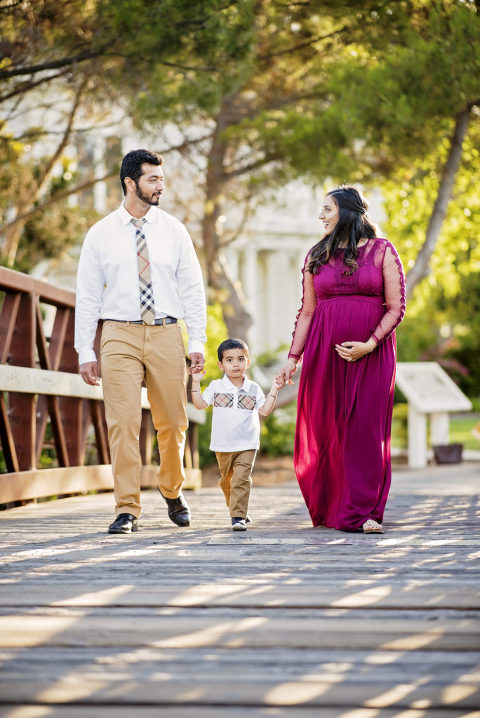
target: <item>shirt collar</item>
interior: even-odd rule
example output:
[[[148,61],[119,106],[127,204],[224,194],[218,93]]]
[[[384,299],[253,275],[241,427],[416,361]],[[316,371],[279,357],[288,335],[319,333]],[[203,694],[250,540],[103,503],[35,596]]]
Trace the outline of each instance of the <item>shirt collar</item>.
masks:
[[[132,219],[134,219],[132,215],[127,211],[123,201],[118,210],[120,217],[120,219],[123,225],[128,225]],[[150,206],[149,210],[147,212],[144,216],[148,223],[155,223],[157,218],[156,209],[154,206]]]
[[[251,381],[244,375],[244,384],[240,387],[236,387],[225,374],[223,378],[224,385],[227,390],[242,391],[248,393],[251,385]]]

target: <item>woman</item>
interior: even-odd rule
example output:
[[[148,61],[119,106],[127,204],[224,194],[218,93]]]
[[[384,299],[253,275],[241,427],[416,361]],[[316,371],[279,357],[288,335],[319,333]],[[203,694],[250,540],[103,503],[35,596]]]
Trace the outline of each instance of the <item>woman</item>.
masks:
[[[383,532],[382,521],[391,480],[390,441],[395,369],[395,328],[402,320],[405,310],[405,284],[402,266],[396,250],[389,241],[376,237],[376,229],[368,219],[366,201],[354,187],[342,186],[327,193],[320,216],[326,233],[307,255],[303,271],[303,295],[301,308],[298,314],[287,364],[282,370],[285,380],[289,382],[303,353],[298,399],[294,460],[297,477],[314,526],[323,525],[344,531]]]

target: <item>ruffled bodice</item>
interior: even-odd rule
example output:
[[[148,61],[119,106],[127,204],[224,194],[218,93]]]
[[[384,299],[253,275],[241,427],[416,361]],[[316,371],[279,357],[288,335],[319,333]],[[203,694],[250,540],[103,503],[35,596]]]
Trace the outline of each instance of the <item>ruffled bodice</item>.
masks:
[[[297,360],[302,355],[307,335],[312,317],[319,303],[339,297],[357,296],[375,298],[384,305],[385,311],[371,335],[377,345],[387,339],[402,320],[405,312],[405,280],[401,261],[392,243],[382,238],[371,238],[364,245],[359,247],[357,259],[358,268],[350,275],[350,269],[343,263],[343,251],[337,254],[314,275],[307,271],[310,254],[306,258],[303,270],[303,293],[301,307],[297,316],[289,356]]]

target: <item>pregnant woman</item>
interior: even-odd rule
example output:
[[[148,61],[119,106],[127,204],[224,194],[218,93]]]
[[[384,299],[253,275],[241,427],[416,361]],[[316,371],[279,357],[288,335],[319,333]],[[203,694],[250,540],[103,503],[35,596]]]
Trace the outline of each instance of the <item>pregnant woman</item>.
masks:
[[[303,296],[286,365],[282,370],[285,381],[290,381],[299,359],[303,359],[299,386],[294,461],[297,478],[314,526],[322,525],[349,532],[383,533],[382,521],[391,481],[390,439],[396,357],[395,328],[403,318],[405,310],[405,281],[401,262],[392,243],[376,236],[375,228],[368,218],[366,201],[354,187],[342,186],[326,194],[320,218],[324,222],[325,234],[307,255],[303,270]]]

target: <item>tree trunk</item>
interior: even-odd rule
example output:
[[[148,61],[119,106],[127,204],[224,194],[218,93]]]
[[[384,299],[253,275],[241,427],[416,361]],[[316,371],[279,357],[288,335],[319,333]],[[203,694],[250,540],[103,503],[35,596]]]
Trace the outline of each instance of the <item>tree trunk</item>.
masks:
[[[415,264],[406,277],[407,297],[411,297],[414,287],[430,274],[430,261],[433,253],[447,212],[448,204],[452,196],[454,184],[462,156],[462,148],[471,117],[472,104],[456,116],[455,128],[451,139],[449,153],[443,169],[438,192],[426,232],[425,240],[417,257]]]
[[[227,181],[225,177],[224,164],[227,145],[222,136],[223,130],[228,126],[227,115],[231,110],[228,106],[228,99],[219,114],[208,158],[206,178],[205,203],[204,215],[202,223],[202,232],[209,287],[215,292],[222,307],[223,317],[230,337],[238,337],[245,340],[252,322],[252,318],[245,306],[245,300],[240,285],[233,280],[228,269],[221,245],[221,240],[218,230],[218,220],[222,212]]]

